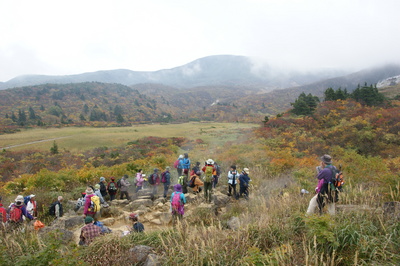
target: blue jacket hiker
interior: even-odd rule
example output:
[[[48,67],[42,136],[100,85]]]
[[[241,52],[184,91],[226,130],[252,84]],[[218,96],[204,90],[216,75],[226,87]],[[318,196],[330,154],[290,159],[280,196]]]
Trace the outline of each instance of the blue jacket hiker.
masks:
[[[248,199],[249,192],[248,190],[249,186],[249,182],[251,181],[248,175],[249,174],[249,170],[248,168],[244,168],[240,176],[239,175],[240,189],[239,196],[241,197],[243,193],[246,200],[247,199]]]
[[[184,153],[184,157],[181,161],[180,159],[180,168],[184,169],[183,170],[183,174],[185,175],[188,175],[189,174],[190,164],[190,160],[188,156],[188,153]]]

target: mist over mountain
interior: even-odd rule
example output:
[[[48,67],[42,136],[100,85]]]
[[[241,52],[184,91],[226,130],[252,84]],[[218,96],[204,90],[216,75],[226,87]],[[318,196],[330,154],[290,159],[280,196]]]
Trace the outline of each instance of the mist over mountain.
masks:
[[[274,67],[264,63],[261,64],[252,58],[243,56],[225,55],[216,55],[198,59],[185,65],[169,69],[154,71],[133,71],[125,69],[107,70],[71,75],[58,76],[38,75],[25,75],[14,78],[6,82],[0,83],[0,89],[36,85],[49,83],[54,84],[62,84],[88,82],[117,83],[130,86],[131,85],[147,83],[154,83],[181,88],[190,88],[202,86],[248,86],[246,87],[268,91],[274,89],[290,87],[302,85],[345,74],[343,71],[333,70],[326,70],[307,72],[290,70]]]

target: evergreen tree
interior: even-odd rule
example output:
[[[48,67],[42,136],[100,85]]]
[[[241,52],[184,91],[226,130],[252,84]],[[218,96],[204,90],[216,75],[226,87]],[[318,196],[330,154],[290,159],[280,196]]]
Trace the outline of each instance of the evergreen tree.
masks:
[[[50,148],[50,152],[53,154],[58,154],[58,146],[55,140],[53,143],[53,146]]]
[[[335,101],[336,99],[336,95],[334,90],[332,89],[334,88],[329,87],[331,88],[326,89],[324,93],[324,100],[327,101]]]
[[[117,123],[123,123],[124,121],[124,119],[122,115],[120,114],[118,114],[117,117]]]
[[[32,107],[30,105],[29,110],[29,119],[31,120],[35,120],[36,119],[36,115]]]
[[[297,115],[311,115],[317,106],[319,101],[319,99],[317,96],[313,96],[310,92],[307,96],[303,91],[299,96],[298,99],[296,99],[294,103],[290,103],[293,107],[294,108],[290,111],[293,113]]]
[[[15,112],[12,112],[11,117],[11,118],[13,122],[17,122],[17,118],[14,113]]]

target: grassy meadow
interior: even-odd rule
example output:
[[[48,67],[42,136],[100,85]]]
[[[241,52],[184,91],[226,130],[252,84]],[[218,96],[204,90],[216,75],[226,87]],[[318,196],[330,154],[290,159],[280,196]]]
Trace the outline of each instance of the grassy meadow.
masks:
[[[104,128],[82,127],[46,128],[26,129],[14,134],[0,135],[0,148],[7,148],[15,145],[11,149],[16,151],[20,151],[28,149],[44,151],[48,151],[55,140],[60,150],[64,149],[73,152],[80,152],[100,147],[111,147],[125,145],[127,142],[136,140],[144,137],[151,136],[167,138],[172,137],[183,137],[191,139],[197,139],[199,138],[208,143],[212,143],[216,145],[220,145],[228,141],[236,140],[241,134],[241,130],[259,127],[255,124],[235,123],[207,123],[191,122],[193,123],[171,124],[160,124],[138,125],[127,127],[116,127]]]

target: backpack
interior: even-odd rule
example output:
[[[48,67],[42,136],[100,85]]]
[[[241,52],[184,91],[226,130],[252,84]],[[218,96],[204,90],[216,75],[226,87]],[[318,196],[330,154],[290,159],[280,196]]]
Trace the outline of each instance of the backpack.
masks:
[[[24,199],[24,204],[27,205],[30,200],[30,196],[25,196]]]
[[[9,220],[13,222],[19,222],[21,221],[22,213],[21,206],[20,208],[16,206],[14,204],[10,207],[9,216]]]
[[[195,180],[197,176],[195,175],[193,175],[188,183],[188,185],[189,187],[194,188],[195,186]]]
[[[343,174],[341,170],[341,166],[340,164],[339,169],[329,167],[332,173],[332,177],[331,180],[328,185],[328,197],[330,201],[334,202],[338,202],[339,200],[339,192],[342,192],[342,187],[344,183],[344,179]]]
[[[101,208],[100,202],[100,198],[97,196],[93,196],[89,199],[91,199],[91,203],[90,208],[89,208],[91,212],[99,212]]]
[[[174,168],[178,168],[179,164],[179,159],[177,159],[174,163],[173,167],[174,165]]]
[[[55,207],[58,203],[59,202],[54,202],[54,204],[53,202],[49,208],[49,215],[54,216],[55,216]]]
[[[207,165],[205,171],[205,182],[210,182],[212,181],[213,171],[213,169],[214,171],[213,166],[211,166]]]
[[[120,178],[117,182],[117,187],[120,188],[122,187],[121,180]]]
[[[108,190],[115,191],[117,190],[117,188],[115,184],[115,182],[110,182],[108,189]]]
[[[155,177],[154,176],[155,174],[154,173],[150,175],[148,180],[149,184],[154,185],[155,183]]]
[[[183,186],[184,185],[184,181],[185,175],[184,177],[183,175],[178,178],[178,183]]]
[[[180,196],[181,192],[174,192],[174,196],[173,196],[171,204],[172,208],[173,211],[177,211],[181,205],[182,204],[181,201]]]
[[[161,181],[162,183],[166,183],[167,182],[166,175],[167,171],[166,171],[162,173],[161,176]]]

